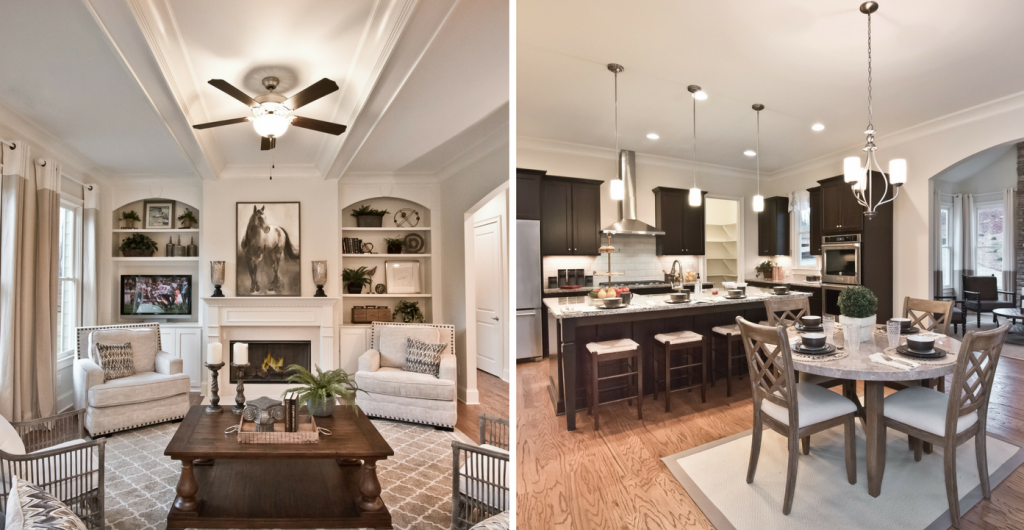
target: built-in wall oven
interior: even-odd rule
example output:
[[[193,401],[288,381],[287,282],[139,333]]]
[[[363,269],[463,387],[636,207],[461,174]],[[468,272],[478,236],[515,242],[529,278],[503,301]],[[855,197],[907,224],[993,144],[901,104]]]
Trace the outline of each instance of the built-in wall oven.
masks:
[[[861,250],[860,235],[824,236],[822,245],[823,267],[822,282],[830,284],[857,285],[861,284]]]

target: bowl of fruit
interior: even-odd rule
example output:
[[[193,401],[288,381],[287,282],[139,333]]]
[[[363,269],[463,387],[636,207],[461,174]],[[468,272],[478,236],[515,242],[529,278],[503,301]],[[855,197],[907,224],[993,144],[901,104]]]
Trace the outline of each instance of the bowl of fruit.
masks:
[[[609,298],[620,298],[623,305],[628,305],[631,300],[632,295],[628,287],[608,287],[606,288],[598,288],[593,290],[588,293],[591,299],[601,300]]]

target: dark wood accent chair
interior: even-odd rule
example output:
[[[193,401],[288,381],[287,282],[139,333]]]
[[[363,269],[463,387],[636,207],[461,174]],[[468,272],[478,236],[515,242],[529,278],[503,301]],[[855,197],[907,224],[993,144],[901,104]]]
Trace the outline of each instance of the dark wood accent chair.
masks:
[[[991,498],[986,450],[987,426],[987,413],[994,375],[1009,328],[1009,323],[993,330],[968,332],[961,345],[949,396],[926,387],[911,387],[886,397],[884,411],[884,428],[891,428],[907,434],[915,441],[913,449],[916,462],[920,461],[923,441],[943,445],[943,452],[947,497],[951,522],[954,527],[960,528],[960,517],[956,467],[956,448],[971,438],[975,439],[977,464],[984,498]]]
[[[452,529],[459,530],[467,529],[488,518],[510,509],[509,502],[509,486],[514,477],[510,477],[509,458],[509,420],[480,414],[479,447],[453,440],[453,482]]]
[[[802,316],[811,316],[809,297],[802,297],[794,299],[783,299],[769,298],[765,299],[768,326],[782,325],[786,327],[793,326]],[[800,382],[807,382],[828,388],[843,384],[843,379],[830,378],[820,375],[800,373],[798,377]]]
[[[996,276],[974,276],[962,275],[963,296],[962,307],[965,314],[969,311],[973,311],[976,315],[978,328],[981,324],[981,313],[990,312],[998,308],[1017,308],[1017,292],[998,290]],[[998,324],[997,316],[993,314],[993,322]],[[1000,295],[1009,297],[1009,299],[1000,299]]]
[[[751,452],[746,481],[752,483],[756,472],[763,429],[765,425],[788,439],[789,454],[783,513],[788,515],[792,507],[796,482],[800,440],[839,425],[845,425],[845,458],[849,484],[856,484],[855,403],[846,397],[811,383],[797,383],[792,363],[792,356],[787,332],[783,326],[759,326],[737,316],[753,387],[754,410]]]
[[[962,301],[955,296],[949,295],[936,295],[933,300],[940,301],[951,301],[953,303],[949,320],[949,323],[953,328],[954,335],[961,335],[966,332],[966,313],[961,307]]]

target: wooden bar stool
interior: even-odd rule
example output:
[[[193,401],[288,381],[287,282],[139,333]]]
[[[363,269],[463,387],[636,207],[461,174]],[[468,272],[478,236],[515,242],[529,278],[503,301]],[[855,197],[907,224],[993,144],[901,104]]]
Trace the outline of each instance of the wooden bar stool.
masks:
[[[682,331],[678,332],[658,334],[653,338],[664,346],[664,358],[655,355],[655,385],[654,400],[658,399],[658,382],[657,378],[659,361],[663,366],[665,379],[665,411],[670,413],[670,396],[672,391],[691,390],[699,387],[701,392],[701,402],[706,404],[706,364],[708,349],[708,345],[703,336],[691,331]],[[671,385],[671,375],[673,370],[688,370],[690,374],[689,380],[692,384],[694,368],[700,367],[700,383],[673,389]],[[683,352],[684,364],[677,366],[671,366],[671,356],[672,352]],[[695,361],[691,358],[699,353],[699,360]]]
[[[727,397],[731,397],[731,381],[733,377],[733,361],[740,362],[738,377],[742,378],[747,371],[745,368],[746,360],[746,355],[744,350],[741,345],[742,336],[738,324],[731,324],[733,325],[717,326],[712,328],[711,343],[711,351],[712,387],[714,384],[714,355],[716,351],[716,336],[720,336],[724,337],[726,344],[726,355],[727,375],[726,379],[727,391]]]
[[[608,341],[587,343],[587,348],[590,353],[591,362],[590,393],[588,412],[594,417],[594,427],[595,431],[599,429],[598,405],[602,404],[599,398],[599,382],[612,379],[626,378],[628,385],[631,376],[635,376],[635,394],[602,403],[607,404],[627,400],[632,404],[632,399],[637,398],[638,419],[643,420],[642,406],[643,392],[642,388],[643,378],[639,344],[630,339],[618,339]],[[602,378],[598,376],[600,363],[627,360],[630,371]]]

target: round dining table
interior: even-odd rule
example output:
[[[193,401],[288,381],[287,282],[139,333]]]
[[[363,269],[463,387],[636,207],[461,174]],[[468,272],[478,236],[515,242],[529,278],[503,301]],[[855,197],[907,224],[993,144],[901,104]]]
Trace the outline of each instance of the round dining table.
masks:
[[[805,356],[794,354],[793,365],[795,370],[830,378],[864,382],[864,403],[862,411],[866,436],[866,462],[869,494],[874,497],[880,496],[886,456],[886,430],[884,424],[884,390],[886,382],[906,382],[911,384],[952,374],[956,367],[956,360],[961,344],[959,340],[937,333],[935,346],[948,352],[945,363],[923,362],[915,369],[905,370],[874,362],[869,359],[869,355],[889,349],[888,339],[883,328],[874,330],[871,341],[866,341],[854,346],[843,342],[839,324],[834,334],[837,345],[848,355],[837,359],[807,360]],[[889,352],[890,357],[915,361],[916,359],[895,355]],[[900,344],[906,344],[906,334],[900,337]],[[789,327],[791,336],[799,332]],[[854,395],[848,397],[857,401],[854,388]]]

